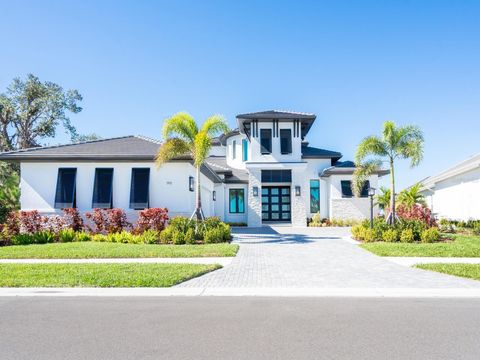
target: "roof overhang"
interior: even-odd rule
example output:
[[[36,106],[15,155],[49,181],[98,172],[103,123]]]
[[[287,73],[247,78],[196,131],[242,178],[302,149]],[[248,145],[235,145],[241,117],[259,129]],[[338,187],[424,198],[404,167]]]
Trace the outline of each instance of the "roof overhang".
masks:
[[[333,166],[335,167],[330,167],[325,169],[319,173],[319,177],[325,178],[329,177],[332,175],[351,175],[355,172],[356,168],[351,167],[347,168],[343,168],[337,167]],[[384,176],[389,174],[391,172],[388,170],[381,169],[372,173],[372,175],[376,175],[380,177]]]

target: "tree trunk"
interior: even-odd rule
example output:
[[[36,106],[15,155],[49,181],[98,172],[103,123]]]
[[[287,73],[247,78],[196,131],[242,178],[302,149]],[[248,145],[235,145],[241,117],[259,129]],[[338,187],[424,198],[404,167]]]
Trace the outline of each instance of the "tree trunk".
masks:
[[[192,218],[196,217],[197,221],[201,221],[204,220],[204,215],[202,209],[201,200],[201,196],[200,175],[200,166],[197,166],[196,171],[196,205],[194,213],[193,213],[191,218]]]
[[[395,179],[394,166],[394,162],[392,158],[390,161],[390,183],[391,181],[390,190],[391,191],[390,198],[390,214],[388,219],[387,220],[390,225],[395,225],[396,217],[396,209],[395,188]]]

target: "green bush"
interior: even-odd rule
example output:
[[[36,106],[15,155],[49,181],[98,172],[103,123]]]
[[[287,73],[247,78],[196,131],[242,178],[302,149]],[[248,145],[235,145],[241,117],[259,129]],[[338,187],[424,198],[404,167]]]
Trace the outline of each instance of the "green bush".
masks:
[[[108,240],[107,236],[102,234],[94,234],[91,238],[92,241],[101,242],[107,242]]]
[[[384,231],[382,235],[382,239],[386,242],[394,242],[398,241],[398,231],[394,229],[389,229],[385,231]]]
[[[196,241],[195,234],[193,229],[189,229],[185,234],[184,240],[186,244],[190,244],[191,245],[196,243]]]
[[[213,228],[205,231],[204,242],[207,244],[214,243],[218,243],[223,241],[223,235],[224,237],[223,231],[219,228]]]
[[[406,229],[411,229],[413,233],[415,241],[420,241],[422,233],[427,229],[427,227],[425,223],[419,220],[408,220],[402,219],[397,225],[397,229],[401,231],[405,230]]]
[[[160,233],[158,231],[154,230],[147,230],[137,237],[141,238],[141,242],[145,243],[146,244],[153,244],[158,243],[159,237],[160,237]]]
[[[92,238],[88,233],[81,231],[83,232],[77,232],[75,235],[75,241],[81,242],[90,241],[92,240]]]
[[[44,244],[51,243],[55,242],[55,235],[47,231],[41,231],[34,234],[33,233],[34,243],[37,244]]]
[[[363,234],[363,241],[366,242],[371,242],[375,241],[374,235],[374,231],[372,229],[368,228],[365,228]]]
[[[400,242],[405,243],[413,243],[415,239],[414,236],[412,229],[405,229],[401,232],[400,241]]]
[[[66,229],[64,229],[59,232],[58,234],[58,238],[59,242],[64,243],[76,241],[76,234],[74,230],[70,228]]]
[[[474,224],[473,227],[472,231],[474,235],[480,235],[480,222],[479,224],[478,222]]]
[[[34,243],[35,241],[33,235],[27,234],[16,234],[18,235],[13,235],[11,238],[11,244],[14,245],[29,245]]]
[[[173,235],[174,229],[173,227],[167,226],[160,234],[160,243],[163,244],[167,244],[171,243],[173,239]]]
[[[423,231],[421,235],[421,242],[424,243],[432,243],[439,240],[440,238],[440,234],[438,228],[433,227]]]
[[[359,240],[363,240],[363,235],[364,227],[361,225],[354,225],[351,230],[352,236],[354,239]]]
[[[174,230],[172,236],[172,241],[174,245],[180,245],[185,244],[185,234],[177,230]]]

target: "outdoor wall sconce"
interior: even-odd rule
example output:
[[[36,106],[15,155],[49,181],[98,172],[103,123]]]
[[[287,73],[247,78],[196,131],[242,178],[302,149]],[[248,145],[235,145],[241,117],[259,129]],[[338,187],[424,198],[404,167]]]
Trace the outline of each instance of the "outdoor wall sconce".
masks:
[[[253,188],[253,196],[256,197],[258,196],[258,188],[259,187],[255,186]]]
[[[213,201],[216,201],[216,191],[213,191],[212,196],[213,194]]]
[[[194,190],[194,178],[195,177],[191,176],[189,178],[189,191],[193,192]]]
[[[301,187],[299,186],[295,186],[295,196],[300,196],[301,194]]]

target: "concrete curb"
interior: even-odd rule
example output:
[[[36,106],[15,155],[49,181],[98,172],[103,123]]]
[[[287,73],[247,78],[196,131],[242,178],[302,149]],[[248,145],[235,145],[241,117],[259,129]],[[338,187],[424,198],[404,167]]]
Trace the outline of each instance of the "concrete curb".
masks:
[[[436,288],[426,289],[404,288],[186,288],[174,287],[172,288],[0,288],[0,297],[80,297],[84,296],[93,297],[157,297],[184,296],[188,297],[197,296],[230,297],[244,296],[249,297],[339,297],[362,298],[480,298],[480,288]]]
[[[90,264],[113,263],[179,263],[186,264],[184,263],[193,264],[219,264],[223,266],[229,265],[232,261],[234,257],[198,257],[196,258],[106,258],[98,259],[100,258],[82,259],[0,259],[0,264],[65,264],[69,263],[74,264]]]

